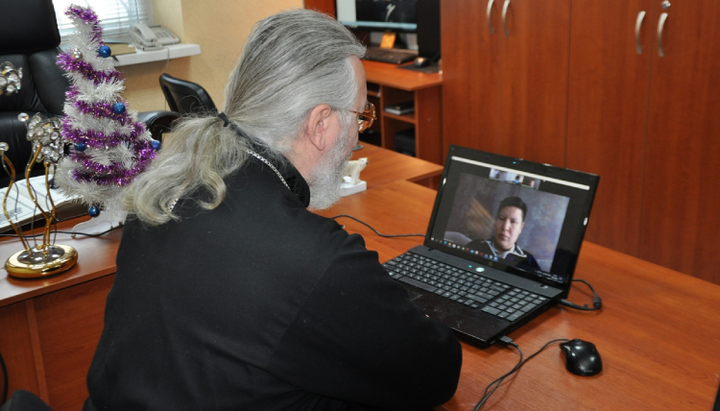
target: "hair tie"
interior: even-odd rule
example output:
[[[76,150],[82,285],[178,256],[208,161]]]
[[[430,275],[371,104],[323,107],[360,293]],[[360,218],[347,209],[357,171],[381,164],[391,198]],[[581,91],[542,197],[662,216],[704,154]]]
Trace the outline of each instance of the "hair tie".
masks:
[[[218,117],[223,120],[224,124],[223,123],[223,127],[227,127],[230,123],[228,118],[226,114],[223,112],[221,112],[217,114],[217,118]]]

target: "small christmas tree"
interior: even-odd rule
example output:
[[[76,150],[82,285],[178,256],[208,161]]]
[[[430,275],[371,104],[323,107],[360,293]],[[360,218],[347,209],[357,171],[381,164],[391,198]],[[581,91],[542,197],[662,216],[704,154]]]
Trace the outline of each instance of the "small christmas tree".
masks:
[[[65,141],[72,144],[69,155],[61,162],[55,181],[63,192],[72,196],[77,196],[88,206],[90,216],[97,217],[102,209],[106,221],[123,223],[126,213],[120,202],[123,188],[132,182],[138,174],[144,171],[155,157],[159,142],[153,140],[143,123],[138,121],[136,112],[128,110],[128,103],[119,96],[124,89],[124,81],[112,62],[110,48],[104,44],[98,18],[93,9],[70,5],[66,12],[78,30],[71,41],[72,47],[58,56],[58,63],[66,72],[71,84],[66,96],[64,111],[62,134]]]

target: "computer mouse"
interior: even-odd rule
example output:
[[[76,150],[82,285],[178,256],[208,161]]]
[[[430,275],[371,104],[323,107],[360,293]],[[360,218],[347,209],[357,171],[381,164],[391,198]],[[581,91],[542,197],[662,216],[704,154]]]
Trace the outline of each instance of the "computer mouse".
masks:
[[[577,339],[560,344],[560,346],[566,357],[566,368],[572,373],[581,376],[592,376],[602,372],[602,361],[599,353],[595,345],[590,342]]]
[[[414,66],[417,67],[426,67],[430,65],[431,61],[430,59],[425,57],[419,56],[414,59]]]

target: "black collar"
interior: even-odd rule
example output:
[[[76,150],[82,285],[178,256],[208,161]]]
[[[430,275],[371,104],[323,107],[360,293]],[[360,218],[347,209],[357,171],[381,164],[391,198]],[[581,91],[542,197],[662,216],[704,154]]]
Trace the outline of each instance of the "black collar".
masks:
[[[310,190],[309,186],[304,178],[292,163],[286,157],[281,154],[271,155],[267,149],[257,144],[250,139],[247,140],[251,142],[251,149],[271,163],[280,173],[283,179],[291,191],[306,208],[310,205]],[[262,166],[267,168],[262,161],[250,157],[249,161],[256,161]],[[274,174],[274,171],[268,170]]]
[[[281,174],[293,193],[303,205],[307,208],[310,202],[310,190],[309,186],[303,177],[295,167],[289,161],[285,161],[285,166],[279,169]]]
[[[280,173],[292,192],[304,206],[306,209],[309,205],[310,199],[310,191],[309,186],[303,177],[291,162],[281,154],[270,155],[265,147],[259,144],[253,139],[246,136],[234,123],[230,122],[224,113],[219,113],[218,117],[224,121],[224,127],[229,125],[238,135],[240,138],[244,138],[250,145],[252,150],[264,158],[280,171]]]

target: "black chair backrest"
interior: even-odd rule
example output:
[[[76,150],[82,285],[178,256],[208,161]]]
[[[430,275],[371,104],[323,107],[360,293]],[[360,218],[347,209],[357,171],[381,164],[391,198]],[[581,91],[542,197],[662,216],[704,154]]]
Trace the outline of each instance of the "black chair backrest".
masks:
[[[62,116],[65,94],[69,87],[69,80],[64,76],[64,72],[55,62],[59,53],[60,35],[58,29],[52,0],[2,0],[2,24],[0,24],[0,63],[8,61],[18,69],[22,69],[21,89],[12,95],[0,94],[0,141],[8,143],[9,149],[6,154],[21,175],[30,157],[32,147],[26,138],[28,128],[16,118],[23,111],[31,117],[38,112],[45,113],[49,116]],[[6,186],[9,178],[0,170],[0,187]],[[35,167],[36,173],[42,173],[42,167]]]
[[[170,110],[180,113],[181,115],[200,112],[211,112],[216,111],[216,107],[212,99],[205,89],[198,84],[185,80],[175,78],[165,73],[160,75],[160,85]]]

